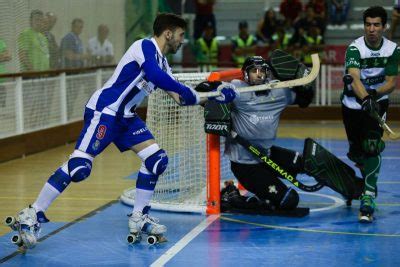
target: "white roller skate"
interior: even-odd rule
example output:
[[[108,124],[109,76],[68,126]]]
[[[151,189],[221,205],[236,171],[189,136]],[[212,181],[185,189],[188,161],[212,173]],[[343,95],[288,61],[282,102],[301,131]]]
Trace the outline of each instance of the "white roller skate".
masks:
[[[45,216],[43,212],[38,212],[33,208],[29,206],[18,213],[17,217],[11,216],[6,217],[5,224],[18,233],[12,236],[11,241],[18,246],[20,250],[24,252],[28,249],[34,248],[39,237],[41,224],[49,221]]]
[[[130,233],[127,237],[128,244],[132,244],[140,242],[142,238],[142,234],[147,235],[147,242],[150,246],[159,243],[165,242],[167,241],[163,234],[167,231],[167,227],[163,225],[159,224],[159,219],[155,218],[148,215],[150,208],[151,207],[147,206],[143,210],[143,212],[138,211],[133,213],[129,215],[129,227]]]

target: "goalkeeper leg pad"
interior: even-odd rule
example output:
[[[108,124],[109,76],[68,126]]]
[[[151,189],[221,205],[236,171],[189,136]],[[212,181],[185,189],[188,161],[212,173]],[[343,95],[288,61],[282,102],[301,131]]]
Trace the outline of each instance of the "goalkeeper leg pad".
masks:
[[[353,169],[311,138],[306,138],[304,145],[303,157],[304,163],[304,172],[313,177],[318,181],[322,181],[329,187],[335,191],[343,195],[343,197],[349,200],[359,198],[363,190],[364,184],[364,180],[357,177]]]

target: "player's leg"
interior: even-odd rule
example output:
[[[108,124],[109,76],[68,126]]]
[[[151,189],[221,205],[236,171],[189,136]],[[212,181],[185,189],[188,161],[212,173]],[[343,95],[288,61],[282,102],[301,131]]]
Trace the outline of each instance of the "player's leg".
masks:
[[[289,188],[271,171],[264,166],[264,164],[243,164],[231,162],[231,169],[238,181],[249,191],[255,194],[258,198],[269,200],[277,209],[295,209],[297,206],[299,201],[299,197],[297,192],[291,188]]]
[[[114,142],[121,151],[124,151],[130,149],[136,153],[142,161],[136,182],[136,188],[134,208],[129,219],[129,224],[130,232],[136,234],[141,232],[145,232],[149,234],[162,234],[166,232],[166,227],[158,223],[158,220],[148,215],[150,207],[150,201],[153,195],[158,178],[166,169],[168,162],[168,158],[166,153],[155,141],[153,136],[143,121],[138,117],[134,117],[123,122],[128,126],[124,134],[118,137]]]
[[[22,224],[26,225],[30,229],[34,228],[38,230],[40,227],[40,223],[49,222],[44,213],[55,199],[66,189],[71,182],[79,182],[85,179],[89,176],[91,171],[93,158],[107,147],[113,139],[113,133],[109,130],[113,127],[114,117],[87,109],[85,113],[85,123],[75,147],[75,151],[71,154],[69,160],[60,166],[49,178],[41,190],[35,202],[19,214],[19,219]]]
[[[379,174],[382,161],[381,153],[385,147],[384,141],[382,139],[383,131],[376,120],[364,114],[363,120],[364,130],[361,137],[362,149],[364,157],[361,172],[365,181],[365,184],[360,206],[360,220],[363,222],[368,222],[372,221],[375,208],[375,199],[377,196],[377,181]],[[380,102],[380,116],[385,118],[388,105],[388,101],[386,100]]]

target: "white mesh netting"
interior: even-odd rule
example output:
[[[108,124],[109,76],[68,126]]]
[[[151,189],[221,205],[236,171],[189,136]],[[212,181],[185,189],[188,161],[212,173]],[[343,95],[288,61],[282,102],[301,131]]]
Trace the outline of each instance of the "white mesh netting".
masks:
[[[197,212],[204,213],[206,208],[207,176],[207,160],[206,135],[204,131],[204,112],[203,107],[199,106],[180,107],[165,93],[161,90],[158,90],[149,97],[146,124],[155,137],[158,144],[167,152],[169,159],[168,169],[159,177],[151,205],[153,209],[165,210],[181,212]],[[191,86],[205,80],[207,73],[187,73],[174,76],[180,81]],[[122,193],[121,197],[121,201],[126,204],[134,206],[135,188],[129,188]],[[221,164],[221,180],[234,177],[230,172],[228,160],[222,157]]]

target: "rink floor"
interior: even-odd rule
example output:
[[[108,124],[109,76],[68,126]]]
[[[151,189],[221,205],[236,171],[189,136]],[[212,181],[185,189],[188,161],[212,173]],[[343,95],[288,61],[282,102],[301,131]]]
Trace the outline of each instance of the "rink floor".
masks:
[[[145,242],[131,246],[125,240],[127,233],[127,215],[132,209],[118,202],[116,191],[113,196],[108,194],[107,186],[102,187],[105,193],[86,194],[87,201],[80,195],[81,202],[94,202],[92,206],[82,207],[80,216],[61,215],[63,206],[67,211],[79,208],[79,204],[66,205],[69,199],[74,202],[73,196],[68,195],[54,206],[54,220],[43,227],[41,240],[36,248],[24,254],[19,253],[14,245],[9,242],[12,233],[1,225],[0,250],[0,263],[5,266],[145,266],[153,265],[182,266],[357,266],[400,266],[399,250],[400,244],[400,231],[398,225],[400,218],[400,142],[387,141],[383,157],[383,162],[379,179],[379,195],[377,201],[376,221],[372,224],[360,224],[357,219],[359,201],[354,201],[353,207],[346,207],[340,196],[328,188],[323,189],[315,194],[300,193],[302,207],[311,207],[311,214],[302,218],[292,218],[272,216],[258,216],[222,214],[216,217],[193,214],[185,214],[161,212],[152,212],[168,229],[168,242],[149,247]],[[7,196],[15,198],[21,207],[33,199],[46,177],[42,177],[32,189],[27,188],[24,193],[11,195],[12,187],[2,194],[2,206],[7,204]],[[320,137],[318,141],[340,158],[351,164],[345,157],[347,149],[347,141]],[[280,138],[278,144],[285,147],[302,151],[303,140],[293,138]],[[21,165],[27,158],[0,165],[0,171],[14,164]],[[121,180],[120,187],[125,189],[132,181],[121,176],[113,180]],[[3,207],[0,215],[4,216],[8,211]],[[0,183],[4,183],[5,177],[0,175]],[[301,180],[312,182],[309,177]],[[56,153],[54,150],[42,153]],[[20,187],[26,186],[20,183]]]

